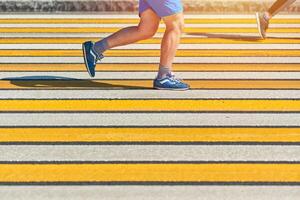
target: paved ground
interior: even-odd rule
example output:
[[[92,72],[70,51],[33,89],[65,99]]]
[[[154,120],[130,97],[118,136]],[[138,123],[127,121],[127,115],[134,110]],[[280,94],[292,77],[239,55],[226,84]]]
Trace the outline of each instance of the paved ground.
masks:
[[[157,67],[159,45],[164,25],[153,39],[108,51],[93,80],[89,78],[82,63],[81,43],[89,39],[97,40],[122,27],[137,23],[137,17],[132,15],[104,15],[0,15],[0,120],[0,194],[5,199],[212,199],[251,199],[294,200],[300,197],[300,116],[300,15],[283,15],[273,19],[267,40],[259,40],[253,15],[204,15],[190,15],[186,17],[186,28],[174,67],[177,75],[189,82],[193,90],[185,92],[156,91],[151,88]]]

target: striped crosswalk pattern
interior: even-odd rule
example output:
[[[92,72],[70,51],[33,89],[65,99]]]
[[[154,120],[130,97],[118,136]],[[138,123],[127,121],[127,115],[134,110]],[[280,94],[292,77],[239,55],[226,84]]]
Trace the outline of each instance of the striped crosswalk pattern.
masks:
[[[190,84],[192,89],[185,92],[152,90],[152,80],[156,75],[161,37],[164,30],[163,23],[154,38],[107,51],[103,63],[98,65],[96,77],[90,80],[83,63],[81,43],[87,40],[98,40],[119,29],[138,22],[138,16],[132,15],[0,15],[0,194],[5,199],[100,199],[228,199],[285,199],[290,200],[299,199],[300,193],[300,15],[278,15],[272,20],[267,40],[258,39],[254,15],[187,15],[185,31],[174,64],[176,74]]]

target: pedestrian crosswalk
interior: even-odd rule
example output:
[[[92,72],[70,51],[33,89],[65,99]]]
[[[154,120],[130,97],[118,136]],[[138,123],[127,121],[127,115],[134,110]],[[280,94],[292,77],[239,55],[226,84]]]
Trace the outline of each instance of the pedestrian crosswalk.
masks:
[[[139,22],[136,15],[0,15],[0,194],[6,199],[100,199],[158,199],[283,199],[292,200],[300,197],[300,41],[300,15],[283,15],[273,18],[267,40],[260,40],[256,27],[254,15],[187,15],[185,31],[174,64],[174,72],[192,86],[191,90],[183,92],[152,90],[152,82],[158,68],[160,42],[164,28],[163,23],[154,38],[107,51],[103,63],[98,64],[95,79],[89,78],[83,63],[81,43],[88,40],[98,40],[119,29]]]

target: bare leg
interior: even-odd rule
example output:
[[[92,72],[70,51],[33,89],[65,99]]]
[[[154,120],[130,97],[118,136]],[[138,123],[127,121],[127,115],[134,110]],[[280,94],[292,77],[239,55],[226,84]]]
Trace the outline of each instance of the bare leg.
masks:
[[[270,8],[269,10],[263,13],[257,13],[256,16],[257,23],[258,27],[258,31],[262,39],[266,38],[266,32],[269,26],[269,22],[271,18],[277,14],[279,12],[290,5],[296,1],[297,0],[277,0]]]
[[[152,37],[156,32],[159,26],[160,19],[152,9],[148,9],[141,13],[141,17],[140,22],[138,26],[129,27],[122,29],[111,35],[99,41],[94,44],[93,42],[89,41],[83,43],[82,47],[84,58],[85,65],[90,76],[93,77],[95,76],[95,70],[97,61],[101,60],[103,58],[103,54],[106,50],[114,47],[128,44]]]
[[[160,66],[162,67],[169,68],[169,71],[173,70],[172,69],[172,65],[180,40],[181,33],[183,32],[184,22],[184,20],[183,13],[179,13],[171,16],[164,17],[163,20],[166,25],[166,29],[163,37],[161,45],[161,49]],[[164,73],[159,76],[164,76]]]
[[[148,9],[142,13],[141,14],[141,18],[138,26],[135,26],[124,28],[111,35],[106,38],[105,39],[105,48],[101,50],[101,46],[103,46],[103,41],[99,41],[95,43],[95,50],[98,52],[102,53],[103,51],[114,47],[121,46],[137,42],[138,41],[150,38],[156,33],[159,26],[160,19],[153,10],[149,9]]]
[[[287,7],[296,1],[297,0],[277,0],[271,7],[267,12],[269,14],[269,18],[270,18],[274,16],[279,12],[283,10],[283,9]]]
[[[164,17],[163,20],[166,25],[166,29],[162,40],[161,47],[161,53],[159,71],[157,77],[154,81],[154,88],[160,89],[177,90],[186,90],[190,88],[190,86],[181,80],[174,77],[172,73],[172,66],[173,62],[180,40],[181,33],[183,32],[184,22],[183,13],[179,13],[170,16]]]

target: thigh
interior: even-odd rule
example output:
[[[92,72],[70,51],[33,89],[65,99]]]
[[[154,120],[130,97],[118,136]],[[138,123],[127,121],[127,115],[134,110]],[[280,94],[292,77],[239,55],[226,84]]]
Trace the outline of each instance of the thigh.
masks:
[[[139,0],[139,15],[141,18],[141,14],[148,9],[151,8],[149,4],[148,4],[146,0]]]
[[[158,16],[163,17],[170,16],[179,13],[183,12],[183,6],[181,0],[143,0],[146,1],[149,6],[156,12]]]
[[[158,29],[161,18],[150,8],[148,9],[147,9],[141,13],[140,14],[140,18],[139,27],[143,29],[155,30],[156,31]]]

